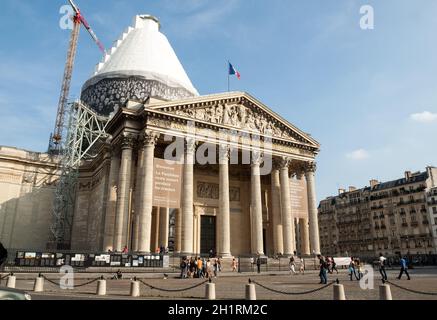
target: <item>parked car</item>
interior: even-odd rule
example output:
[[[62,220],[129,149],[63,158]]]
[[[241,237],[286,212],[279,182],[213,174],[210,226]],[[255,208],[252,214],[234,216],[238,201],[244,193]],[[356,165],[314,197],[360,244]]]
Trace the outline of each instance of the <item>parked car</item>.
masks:
[[[0,300],[31,300],[31,295],[26,292],[21,290],[3,287],[0,287]]]

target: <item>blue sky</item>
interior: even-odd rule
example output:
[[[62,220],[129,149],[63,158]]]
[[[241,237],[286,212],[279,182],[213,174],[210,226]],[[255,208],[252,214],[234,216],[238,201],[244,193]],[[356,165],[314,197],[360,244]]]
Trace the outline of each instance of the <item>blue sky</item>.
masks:
[[[249,92],[320,142],[322,147],[318,162],[317,185],[319,199],[336,194],[339,187],[366,186],[371,178],[386,180],[400,178],[405,170],[418,171],[429,165],[437,165],[437,39],[434,34],[437,29],[437,2],[433,0],[386,0],[382,1],[360,0],[295,0],[116,0],[77,0],[79,7],[106,47],[110,46],[130,23],[134,14],[149,13],[158,17],[166,34],[195,86],[201,94],[223,92],[227,89],[226,60],[230,59],[242,75],[242,81],[232,81],[232,89]],[[59,28],[60,8],[67,0],[2,0],[0,60],[0,144],[38,151],[46,151],[49,135],[53,128],[70,31]],[[86,32],[82,29],[70,95],[78,97],[81,86],[90,75],[101,54]],[[371,4],[375,11],[375,29],[365,31],[360,28],[360,6]]]

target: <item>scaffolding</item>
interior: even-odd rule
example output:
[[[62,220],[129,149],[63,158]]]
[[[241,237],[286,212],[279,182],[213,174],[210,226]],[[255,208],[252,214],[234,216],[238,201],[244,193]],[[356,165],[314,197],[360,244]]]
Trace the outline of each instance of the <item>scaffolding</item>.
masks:
[[[66,250],[70,250],[70,244],[77,185],[79,174],[79,168],[82,161],[96,157],[93,153],[96,145],[106,139],[108,136],[105,131],[109,118],[99,115],[80,101],[77,101],[70,104],[69,112],[65,113],[64,123],[67,123],[67,127],[62,128],[65,132],[62,136],[61,147],[59,151],[59,171],[62,173],[56,187],[53,208],[53,223],[50,228],[51,234],[51,240],[48,245],[51,249]]]

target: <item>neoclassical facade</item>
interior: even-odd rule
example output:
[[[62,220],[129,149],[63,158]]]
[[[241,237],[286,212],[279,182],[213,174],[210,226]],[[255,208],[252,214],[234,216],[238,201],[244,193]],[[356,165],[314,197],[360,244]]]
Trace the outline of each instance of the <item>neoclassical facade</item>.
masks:
[[[110,121],[107,131],[112,137],[101,147],[100,156],[82,167],[75,220],[73,227],[72,248],[87,249],[100,243],[102,247],[93,249],[121,251],[125,246],[136,252],[153,252],[157,246],[169,246],[169,213],[175,209],[174,252],[184,254],[205,254],[212,249],[221,256],[253,254],[278,254],[290,255],[295,251],[303,255],[320,252],[315,189],[315,158],[319,150],[319,143],[295,127],[248,94],[237,92],[190,98],[171,102],[153,101],[142,103],[130,101],[116,112]],[[180,208],[153,208],[154,161],[164,158],[165,153],[178,138],[182,141],[182,183]],[[291,179],[306,180],[308,211],[306,216],[298,218],[293,214]],[[206,156],[209,160],[206,164],[197,161],[200,156]]]
[[[70,239],[66,239],[74,252],[121,251],[126,245],[131,252],[149,253],[164,245],[179,254],[208,254],[211,250],[223,257],[242,255],[291,255],[295,251],[304,256],[320,252],[315,187],[315,162],[320,146],[312,137],[297,128],[247,93],[237,92],[201,96],[194,87],[165,35],[161,33],[159,21],[154,17],[147,15],[138,15],[105,55],[92,76],[82,87],[81,102],[109,122],[105,128],[109,138],[93,145],[92,151],[80,166],[74,208]],[[61,159],[47,155],[11,150],[0,147],[0,216],[1,238],[10,248],[43,250],[50,241],[50,227],[53,222],[53,197],[59,177]],[[177,191],[156,205],[156,164],[169,158],[176,162],[174,178]]]

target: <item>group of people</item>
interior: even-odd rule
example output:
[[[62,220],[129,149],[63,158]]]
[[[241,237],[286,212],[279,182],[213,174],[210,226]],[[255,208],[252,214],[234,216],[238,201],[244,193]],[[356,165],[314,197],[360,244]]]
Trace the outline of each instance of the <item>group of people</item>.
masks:
[[[404,273],[406,274],[408,280],[412,280],[408,272],[408,260],[406,256],[399,255],[400,263],[400,273],[397,279],[401,279]],[[378,262],[379,266],[379,270],[383,280],[387,282],[388,279],[386,271],[387,258],[382,255],[384,254],[380,253],[380,256]]]
[[[332,274],[335,269],[338,275],[338,270],[335,261],[333,257],[325,257],[319,254],[317,257],[319,260],[319,266],[320,270],[319,274],[320,280],[320,284],[327,284],[327,278],[328,272]],[[355,279],[359,281],[363,278],[363,265],[359,258],[355,257],[351,257],[350,264],[349,262],[348,271],[351,282]],[[399,256],[400,262],[400,273],[397,279],[401,279],[404,273],[407,277],[408,280],[412,280],[408,272],[408,260],[406,256]],[[383,280],[386,281],[388,280],[386,269],[387,259],[380,253],[378,264],[378,268]]]
[[[183,257],[180,264],[181,276],[180,274],[181,279],[190,278],[208,278],[217,277],[222,268],[221,267],[221,258],[211,258],[205,259],[207,258],[195,257],[193,258]]]
[[[355,257],[351,257],[351,260],[348,268],[349,270],[350,281],[353,281],[353,275],[357,281],[361,280],[362,276],[363,278],[362,265],[360,259]]]
[[[289,262],[289,266],[290,274],[297,274],[296,269],[296,261],[294,256],[291,256]],[[305,268],[304,263],[302,259],[298,259],[300,260],[299,273],[300,274],[304,275]]]

